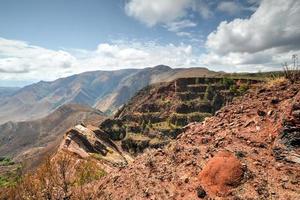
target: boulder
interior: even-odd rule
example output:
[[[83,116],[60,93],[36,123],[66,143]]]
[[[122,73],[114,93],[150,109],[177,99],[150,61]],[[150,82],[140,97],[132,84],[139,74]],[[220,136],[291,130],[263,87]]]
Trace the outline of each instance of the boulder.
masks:
[[[199,178],[201,185],[207,193],[213,196],[227,196],[229,193],[231,188],[238,187],[236,186],[240,185],[243,178],[244,171],[242,165],[239,160],[239,159],[235,157],[231,152],[223,151],[218,153],[212,158],[208,162],[199,175]]]

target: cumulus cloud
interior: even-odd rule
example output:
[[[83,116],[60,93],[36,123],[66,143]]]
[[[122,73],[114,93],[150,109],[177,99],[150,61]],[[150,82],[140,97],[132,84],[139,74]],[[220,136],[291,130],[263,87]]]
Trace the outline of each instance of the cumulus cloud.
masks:
[[[145,43],[133,42],[127,42],[123,41],[123,42],[114,43],[110,44],[106,43],[98,45],[98,48],[94,52],[90,52],[90,56],[86,59],[80,60],[81,66],[87,67],[94,66],[98,66],[102,69],[109,69],[132,68],[140,68],[153,66],[161,64],[169,65],[175,67],[190,66],[198,64],[199,60],[196,55],[194,55],[192,46],[183,44],[179,45],[170,44],[166,45],[162,45],[152,42]]]
[[[17,77],[32,78],[39,79],[47,74],[48,78],[55,77],[60,74],[72,67],[73,62],[76,60],[72,55],[65,51],[59,50],[60,51],[55,51],[32,45],[22,41],[8,40],[0,37],[0,73],[2,79],[13,79]]]
[[[52,50],[37,46],[32,45],[22,41],[11,40],[0,38],[0,80],[53,80],[65,76],[86,71],[99,70],[111,70],[129,68],[140,68],[149,67],[161,64],[169,65],[174,67],[195,66],[199,65],[199,59],[193,51],[192,46],[183,44],[177,45],[171,44],[163,45],[152,42],[142,43],[138,42],[118,41],[110,43],[100,43],[95,50],[90,51],[81,49],[61,50]]]
[[[253,53],[272,48],[294,48],[300,45],[300,25],[299,21],[300,17],[300,1],[296,0],[263,0],[256,12],[248,19],[236,19],[230,22],[225,21],[221,22],[216,31],[209,35],[206,44],[208,48],[218,53],[223,54],[230,52],[244,52]]]
[[[300,17],[300,1],[296,0],[263,0],[257,9],[250,18],[244,19],[235,19],[230,22],[225,21],[221,22],[216,30],[208,35],[206,45],[208,53],[202,56],[203,62],[208,64],[222,66],[228,66],[232,65],[252,71],[259,66],[262,69],[269,69],[280,68],[280,63],[289,60],[290,56],[295,53],[299,53],[300,47],[300,25],[299,21]],[[251,1],[254,3],[260,1]]]

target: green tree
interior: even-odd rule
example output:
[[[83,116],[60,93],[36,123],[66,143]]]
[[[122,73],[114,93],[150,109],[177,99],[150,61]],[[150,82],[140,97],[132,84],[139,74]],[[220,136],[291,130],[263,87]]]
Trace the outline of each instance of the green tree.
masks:
[[[214,92],[212,86],[209,84],[206,89],[204,98],[207,100],[212,100],[214,96]]]
[[[231,93],[235,94],[238,93],[237,86],[236,85],[232,85],[229,89]]]
[[[249,84],[241,84],[239,87],[238,92],[241,94],[245,93],[249,88]]]
[[[212,103],[214,111],[214,112],[222,107],[223,103],[224,103],[223,100],[222,96],[218,93],[216,93],[213,98]]]
[[[233,79],[226,77],[223,78],[223,83],[226,89],[227,89],[234,85],[235,83]]]

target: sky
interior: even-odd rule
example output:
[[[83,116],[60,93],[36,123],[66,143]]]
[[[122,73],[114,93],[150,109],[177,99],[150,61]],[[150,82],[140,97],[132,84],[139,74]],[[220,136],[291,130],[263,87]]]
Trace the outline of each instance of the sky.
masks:
[[[16,0],[0,0],[0,86],[21,86],[42,80],[48,81],[86,71],[101,70],[113,70],[129,68],[142,68],[163,64],[173,67],[206,67],[212,70],[231,72],[250,72],[280,70],[282,63],[291,61],[291,55],[300,53],[300,0],[150,0],[28,0],[24,1]]]

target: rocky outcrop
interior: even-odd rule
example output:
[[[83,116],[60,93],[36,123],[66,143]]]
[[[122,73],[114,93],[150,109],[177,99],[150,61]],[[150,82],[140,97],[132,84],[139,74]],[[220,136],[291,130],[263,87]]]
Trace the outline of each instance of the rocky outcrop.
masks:
[[[294,101],[292,103],[290,110],[290,112],[284,120],[283,119],[281,134],[276,139],[276,141],[273,150],[276,160],[281,161],[286,161],[300,164],[300,93],[298,93],[295,97]]]
[[[95,127],[91,126],[86,126],[82,124],[81,125],[77,125],[66,133],[63,141],[60,146],[58,153],[62,150],[66,151],[71,152],[82,158],[92,157],[101,161],[103,161],[113,166],[123,166],[128,164],[132,160],[130,156],[123,152],[110,138],[108,134]]]

